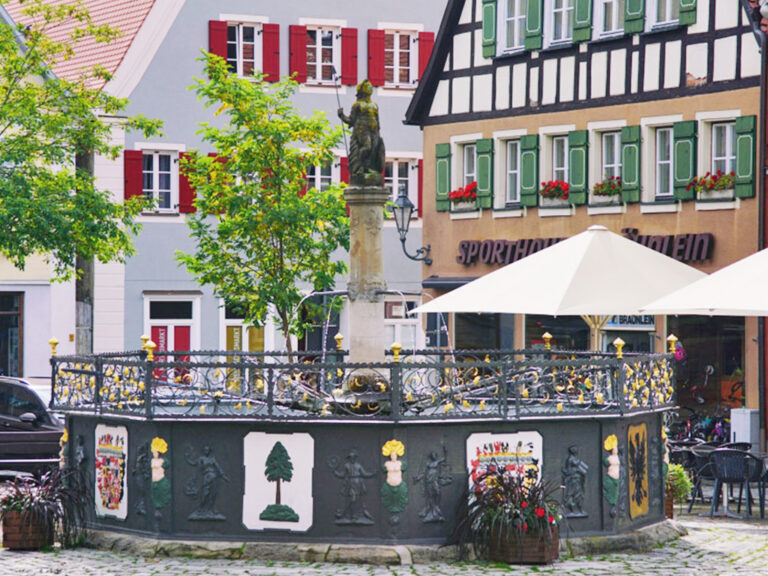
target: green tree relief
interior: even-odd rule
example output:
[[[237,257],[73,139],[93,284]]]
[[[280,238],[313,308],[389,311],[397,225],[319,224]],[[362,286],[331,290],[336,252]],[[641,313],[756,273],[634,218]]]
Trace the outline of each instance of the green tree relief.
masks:
[[[290,482],[293,475],[293,465],[285,448],[280,441],[276,443],[267,458],[265,466],[265,475],[268,481],[272,482],[276,482],[276,489],[275,504],[281,505],[281,481]]]
[[[325,165],[333,160],[332,150],[340,143],[341,128],[332,128],[325,115],[318,111],[309,117],[300,116],[290,101],[298,86],[291,78],[268,84],[260,76],[241,78],[229,73],[225,61],[207,53],[204,59],[206,79],[197,79],[193,88],[206,105],[224,118],[224,123],[201,123],[200,135],[217,153],[216,157],[194,152],[182,162],[182,170],[196,189],[196,212],[187,219],[197,248],[193,254],[177,253],[177,257],[200,282],[213,285],[216,295],[242,310],[247,321],[255,325],[263,325],[270,305],[274,308],[288,350],[292,351],[290,334],[300,335],[305,327],[296,309],[303,297],[302,284],[319,291],[332,288],[336,277],[348,270],[335,251],[349,248],[349,227],[341,186],[331,185],[326,190],[306,189],[306,167]]]
[[[111,130],[127,104],[127,100],[113,97],[100,90],[89,87],[89,81],[97,78],[108,80],[109,76],[102,68],[95,67],[74,81],[53,76],[49,64],[71,58],[75,41],[88,36],[99,42],[110,42],[119,32],[109,27],[93,25],[87,11],[75,2],[52,5],[41,0],[24,1],[25,13],[31,24],[12,26],[0,23],[0,231],[0,254],[22,270],[28,257],[34,254],[48,255],[59,279],[69,278],[74,274],[75,255],[104,262],[123,259],[133,253],[132,235],[138,230],[132,219],[142,207],[140,200],[121,204],[113,202],[108,191],[97,189],[93,177],[85,171],[76,169],[74,160],[77,153],[94,153],[116,158],[122,149],[111,142]],[[118,119],[127,129],[137,129],[150,136],[158,131],[160,123],[139,116]],[[47,33],[58,24],[72,20],[79,22],[67,40],[54,42]]]

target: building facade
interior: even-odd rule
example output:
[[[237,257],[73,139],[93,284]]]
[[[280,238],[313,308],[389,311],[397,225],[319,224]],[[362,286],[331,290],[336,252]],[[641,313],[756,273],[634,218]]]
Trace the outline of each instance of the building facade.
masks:
[[[710,273],[760,249],[762,188],[757,167],[763,72],[759,32],[749,3],[722,0],[455,0],[449,2],[431,62],[408,112],[407,122],[424,127],[424,243],[432,243],[434,264],[425,270],[424,287],[438,294],[598,224]],[[644,316],[616,317],[608,324],[602,338],[604,349],[620,334],[630,351],[662,351],[667,333],[676,333],[688,353],[678,375],[680,404],[715,412],[729,406],[762,406],[758,319]],[[457,346],[537,346],[547,330],[563,348],[588,346],[589,329],[580,318],[456,314],[448,322],[448,343]],[[427,330],[438,327],[437,319],[427,319]],[[476,191],[476,198],[461,192],[468,186]]]

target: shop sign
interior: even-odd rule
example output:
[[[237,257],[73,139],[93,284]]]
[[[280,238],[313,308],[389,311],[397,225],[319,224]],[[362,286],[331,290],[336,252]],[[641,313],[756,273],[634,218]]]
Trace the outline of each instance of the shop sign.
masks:
[[[653,315],[613,315],[606,323],[604,327],[606,329],[635,329],[651,331],[655,329],[655,319]]]
[[[564,240],[559,238],[545,238],[510,240],[463,240],[459,241],[457,263],[467,266],[477,263],[492,265],[507,265]],[[710,233],[700,233],[669,235],[639,235],[637,229],[627,228],[621,230],[627,238],[682,262],[692,262],[710,260],[714,249],[714,235]]]

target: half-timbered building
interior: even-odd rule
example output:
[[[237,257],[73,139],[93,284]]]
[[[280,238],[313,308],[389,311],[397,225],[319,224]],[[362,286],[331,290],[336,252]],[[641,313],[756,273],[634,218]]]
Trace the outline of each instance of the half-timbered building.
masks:
[[[598,223],[710,273],[763,247],[763,184],[758,178],[764,155],[758,142],[765,78],[758,9],[745,0],[449,0],[431,60],[407,114],[407,123],[422,125],[424,137],[424,242],[431,244],[434,264],[425,268],[423,286],[439,294]],[[604,348],[619,334],[631,350],[661,350],[669,331],[679,336],[689,355],[679,374],[681,403],[714,408],[730,405],[762,406],[758,319],[683,317],[614,317],[607,325],[603,335]],[[547,330],[563,348],[588,346],[588,328],[580,318],[522,317],[456,314],[443,327],[436,317],[426,320],[431,343],[461,347],[536,346]],[[473,182],[477,196],[460,192]]]

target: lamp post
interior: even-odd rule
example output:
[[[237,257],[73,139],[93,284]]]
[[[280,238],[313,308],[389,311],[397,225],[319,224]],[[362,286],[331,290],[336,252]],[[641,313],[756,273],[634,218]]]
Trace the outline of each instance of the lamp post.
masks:
[[[432,265],[432,259],[429,257],[431,246],[421,247],[417,249],[415,255],[409,254],[405,246],[406,238],[409,228],[411,217],[415,207],[408,197],[405,186],[401,184],[396,201],[388,207],[394,218],[400,241],[402,245],[403,251],[408,258],[417,261],[423,261],[428,265]]]

